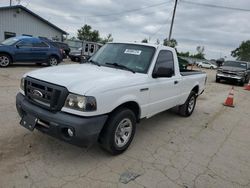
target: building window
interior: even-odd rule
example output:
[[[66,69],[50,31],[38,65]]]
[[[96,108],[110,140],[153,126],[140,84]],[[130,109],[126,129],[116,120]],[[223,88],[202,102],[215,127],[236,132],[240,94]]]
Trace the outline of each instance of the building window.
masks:
[[[4,38],[7,39],[13,37],[17,36],[16,35],[16,33],[10,32],[4,32]]]
[[[32,37],[32,35],[26,34],[22,34],[22,36],[25,36]]]

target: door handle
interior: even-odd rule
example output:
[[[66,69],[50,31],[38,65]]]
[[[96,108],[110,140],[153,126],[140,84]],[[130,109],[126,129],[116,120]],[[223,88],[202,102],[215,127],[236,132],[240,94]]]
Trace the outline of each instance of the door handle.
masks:
[[[139,90],[142,91],[140,92],[147,91],[149,90],[149,88],[143,88]]]
[[[175,82],[174,80],[174,84],[178,84],[180,82],[176,80]]]

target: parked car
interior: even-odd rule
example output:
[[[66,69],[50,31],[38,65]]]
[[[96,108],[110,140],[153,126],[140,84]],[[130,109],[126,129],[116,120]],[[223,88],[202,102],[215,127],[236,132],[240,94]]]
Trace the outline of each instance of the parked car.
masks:
[[[92,42],[85,42],[83,45],[83,51],[82,48],[80,48],[69,53],[69,57],[72,61],[76,62],[80,62],[81,60],[82,59],[84,63],[85,62],[99,50],[102,46],[103,45],[98,43]],[[82,54],[82,58],[81,57]]]
[[[204,62],[199,62],[198,65],[198,67],[203,68],[216,69],[217,69],[217,66],[216,65],[209,62],[203,61]]]
[[[23,36],[19,36],[21,37],[16,37],[10,38],[0,43],[0,67],[6,67],[17,62],[41,63],[47,63],[47,64],[52,66],[57,65],[62,61],[62,52],[57,48],[38,38]]]
[[[56,41],[52,42],[57,46],[59,47],[57,48],[63,49],[64,53],[64,58],[66,58],[69,54],[71,50],[68,44],[61,42],[54,42]]]
[[[220,82],[222,80],[230,80],[235,81],[241,85],[242,85],[243,87],[244,83],[248,83],[250,78],[250,64],[249,62],[241,61],[226,61],[217,71],[216,78],[216,82]]]
[[[82,48],[78,48],[80,49],[72,51],[69,53],[69,57],[71,60],[72,61],[76,62],[80,62],[81,59],[81,55],[82,51],[81,53]],[[87,58],[85,57],[84,54],[82,58],[85,59]]]
[[[67,65],[54,68],[47,68],[27,73],[21,78],[21,88],[16,97],[16,106],[21,118],[21,125],[32,131],[36,129],[67,142],[81,146],[98,141],[103,148],[113,154],[119,154],[125,151],[129,146],[133,139],[136,129],[136,123],[139,123],[141,119],[149,118],[161,112],[177,106],[180,114],[186,117],[190,116],[194,111],[197,97],[204,91],[207,78],[206,74],[198,71],[186,70],[180,71],[179,65],[175,49],[169,47],[142,43],[109,43],[104,46],[90,59],[88,63],[80,64]]]
[[[63,55],[63,59],[67,58],[68,54],[69,56],[70,50],[70,49],[67,43],[60,42],[51,40],[45,37],[37,37],[40,39],[53,46],[61,50],[61,51]]]

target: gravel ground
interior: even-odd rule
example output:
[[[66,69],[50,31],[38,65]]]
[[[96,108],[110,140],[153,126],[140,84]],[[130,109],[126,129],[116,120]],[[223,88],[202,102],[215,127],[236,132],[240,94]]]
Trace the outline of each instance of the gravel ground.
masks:
[[[250,187],[250,110],[250,92],[245,90],[241,87],[235,87],[235,108],[229,108],[222,105],[232,87],[227,84],[218,84],[214,82],[216,72],[212,70],[205,70],[208,74],[208,81],[207,88],[203,95],[199,97],[196,108],[192,116],[188,118],[183,118],[170,111],[164,112],[148,120],[142,121],[139,125],[132,145],[124,154],[117,156],[111,156],[102,150],[96,145],[90,148],[81,148],[62,142],[36,131],[30,132],[19,125],[20,120],[15,108],[15,96],[19,89],[20,76],[28,71],[40,68],[39,66],[14,66],[4,69],[0,69],[0,172],[0,188],[17,187],[95,187],[99,188],[106,187],[136,187],[189,188],[223,188]]]

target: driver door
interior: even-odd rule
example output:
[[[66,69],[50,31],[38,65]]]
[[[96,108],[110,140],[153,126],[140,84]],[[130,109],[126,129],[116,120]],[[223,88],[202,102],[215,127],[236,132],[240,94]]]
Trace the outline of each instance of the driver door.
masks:
[[[32,57],[32,40],[28,39],[23,39],[23,40],[19,42],[16,44],[14,52],[15,52],[15,59],[17,62],[21,62],[30,61]]]
[[[150,78],[151,80],[149,86],[149,97],[150,95],[149,102],[148,115],[149,117],[157,113],[164,111],[173,107],[177,105],[178,103],[178,99],[180,95],[180,90],[179,83],[181,79],[179,75],[176,75],[175,70],[173,54],[171,51],[165,50],[161,50],[158,55],[154,69],[156,69],[159,67],[169,68],[173,69],[173,73],[172,77]]]

